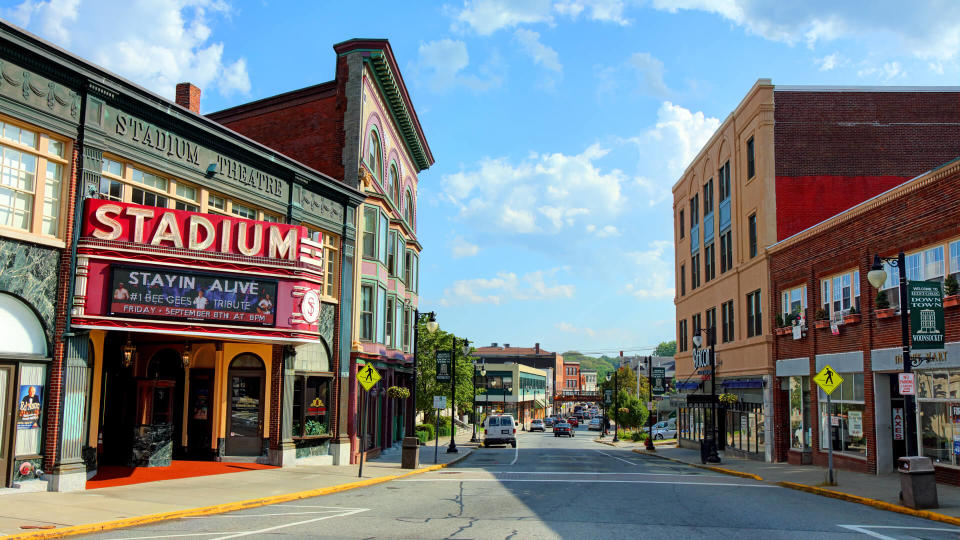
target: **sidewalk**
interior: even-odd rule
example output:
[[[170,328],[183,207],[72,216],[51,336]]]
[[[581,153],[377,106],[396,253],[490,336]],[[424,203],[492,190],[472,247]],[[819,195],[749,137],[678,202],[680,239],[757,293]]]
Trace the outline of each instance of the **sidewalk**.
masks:
[[[433,465],[433,445],[420,447],[420,468],[415,471],[401,469],[401,449],[391,449],[376,459],[363,464],[363,478],[358,478],[358,466],[303,466],[249,471],[209,476],[169,480],[68,493],[46,492],[19,493],[10,491],[0,495],[0,535],[17,535],[34,538],[94,532],[101,529],[136,525],[195,515],[206,515],[322,495],[392,480],[402,475],[413,474],[444,467],[469,455],[477,445],[469,443],[470,431],[457,430],[458,454],[445,453],[450,440],[440,440],[439,465]],[[58,530],[71,526],[84,526],[68,532]],[[41,530],[24,529],[23,527],[55,527]]]
[[[792,488],[899,512],[960,525],[960,487],[942,484],[936,485],[940,508],[927,511],[910,509],[899,504],[900,478],[898,473],[892,473],[876,475],[860,473],[839,469],[834,470],[835,486],[826,486],[827,468],[811,465],[800,466],[783,463],[771,463],[724,456],[721,451],[722,462],[708,468],[721,472],[755,476],[764,481]],[[701,467],[699,450],[680,448],[658,448],[656,452],[648,454]],[[635,452],[647,454],[640,446]]]

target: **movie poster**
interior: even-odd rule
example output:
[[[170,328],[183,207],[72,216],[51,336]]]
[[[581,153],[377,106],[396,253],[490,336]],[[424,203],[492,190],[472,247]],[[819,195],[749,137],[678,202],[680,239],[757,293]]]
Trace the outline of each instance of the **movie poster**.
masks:
[[[21,385],[18,398],[17,428],[23,430],[40,428],[40,417],[42,409],[42,398],[43,386],[39,385]]]
[[[233,325],[238,324],[268,326],[275,326],[278,282],[253,277],[148,268],[113,267],[110,293],[110,314],[114,316],[192,321],[214,321]]]

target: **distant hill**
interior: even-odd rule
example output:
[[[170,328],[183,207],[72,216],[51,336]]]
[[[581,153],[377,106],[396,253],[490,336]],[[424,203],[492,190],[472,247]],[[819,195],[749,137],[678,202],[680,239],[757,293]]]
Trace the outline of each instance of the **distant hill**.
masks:
[[[576,351],[567,351],[562,354],[565,360],[570,360],[579,361],[582,369],[592,369],[598,371],[598,381],[605,379],[606,373],[612,373],[615,369],[618,360],[612,357],[608,357],[604,356],[598,357],[587,356]]]

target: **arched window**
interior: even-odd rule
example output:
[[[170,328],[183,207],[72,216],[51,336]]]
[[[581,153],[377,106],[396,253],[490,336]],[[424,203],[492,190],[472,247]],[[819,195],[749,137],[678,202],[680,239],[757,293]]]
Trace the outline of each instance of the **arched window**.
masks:
[[[390,169],[390,198],[394,204],[398,207],[400,206],[400,193],[399,176],[396,164],[391,162]]]
[[[378,181],[382,179],[381,162],[381,145],[376,130],[371,130],[370,135],[369,146],[368,166],[371,170]]]
[[[413,226],[413,208],[411,195],[410,191],[405,192],[404,209],[404,215],[406,220],[409,225]]]

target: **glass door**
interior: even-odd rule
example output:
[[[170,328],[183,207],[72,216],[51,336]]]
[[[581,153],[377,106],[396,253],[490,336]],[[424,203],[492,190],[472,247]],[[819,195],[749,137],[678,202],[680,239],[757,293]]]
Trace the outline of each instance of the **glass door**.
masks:
[[[230,379],[231,395],[228,434],[226,445],[226,451],[228,455],[242,456],[260,456],[262,448],[262,412],[263,374],[232,373]]]
[[[11,416],[14,409],[11,402],[12,367],[0,366],[0,412],[0,446],[0,480],[2,480],[2,486],[6,487],[10,485],[8,476],[7,476],[10,464],[10,430],[13,429]],[[39,409],[37,412],[37,418],[39,421]]]

